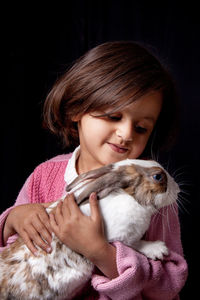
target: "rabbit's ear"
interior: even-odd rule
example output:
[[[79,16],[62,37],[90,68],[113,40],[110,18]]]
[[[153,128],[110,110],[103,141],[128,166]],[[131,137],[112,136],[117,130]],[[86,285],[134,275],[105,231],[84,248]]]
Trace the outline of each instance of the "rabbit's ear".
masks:
[[[110,193],[114,191],[116,191],[120,189],[124,189],[128,187],[131,179],[130,175],[128,175],[125,171],[125,167],[121,167],[120,170],[111,170],[107,173],[103,174],[99,177],[90,181],[85,184],[83,189],[78,196],[75,195],[78,206],[79,205],[87,200],[92,192],[96,192],[98,199],[100,199],[106,196]]]
[[[78,176],[75,180],[66,187],[66,191],[69,192],[73,189],[79,186],[79,184],[84,182],[86,180],[92,180],[100,177],[105,174],[110,173],[113,168],[113,164],[109,164],[109,165],[93,170],[90,171],[82,174]]]

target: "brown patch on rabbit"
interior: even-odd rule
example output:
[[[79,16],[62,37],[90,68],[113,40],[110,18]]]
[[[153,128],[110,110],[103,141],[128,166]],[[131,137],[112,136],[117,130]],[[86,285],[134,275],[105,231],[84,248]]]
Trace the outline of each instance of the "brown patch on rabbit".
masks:
[[[123,190],[134,197],[141,205],[147,205],[154,204],[154,200],[156,195],[161,194],[166,192],[167,188],[167,178],[166,174],[162,169],[158,167],[146,168],[138,166],[127,166],[126,169],[126,174],[128,173],[132,179],[129,182],[129,186]]]
[[[7,258],[9,259],[12,255],[13,252],[16,252],[23,243],[21,239],[19,238],[14,242],[16,243],[11,244],[8,249],[7,247],[1,254],[2,259],[7,259]]]

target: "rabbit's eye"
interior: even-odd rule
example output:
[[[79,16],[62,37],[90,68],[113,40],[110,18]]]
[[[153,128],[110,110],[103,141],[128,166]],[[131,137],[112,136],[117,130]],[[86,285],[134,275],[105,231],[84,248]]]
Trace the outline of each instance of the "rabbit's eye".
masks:
[[[159,173],[155,174],[152,176],[154,180],[155,181],[160,183],[163,182],[164,178],[164,174],[162,173]]]

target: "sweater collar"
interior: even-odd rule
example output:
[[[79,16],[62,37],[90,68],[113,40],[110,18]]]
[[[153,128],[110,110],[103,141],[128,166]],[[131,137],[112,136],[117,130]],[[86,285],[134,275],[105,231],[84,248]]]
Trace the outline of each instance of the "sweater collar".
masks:
[[[70,184],[78,175],[76,169],[76,161],[78,158],[80,154],[80,146],[78,146],[74,151],[72,154],[71,158],[69,160],[65,171],[64,178],[65,182],[68,184]]]

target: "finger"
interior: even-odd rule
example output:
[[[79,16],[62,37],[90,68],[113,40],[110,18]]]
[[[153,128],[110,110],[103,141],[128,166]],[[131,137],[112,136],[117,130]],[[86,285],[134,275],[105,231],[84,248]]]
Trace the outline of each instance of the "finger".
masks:
[[[68,206],[70,213],[70,214],[74,215],[72,214],[82,214],[82,213],[76,202],[73,194],[69,194],[67,200]]]
[[[45,217],[44,217],[40,215],[38,216],[39,222],[40,223],[37,223],[36,227],[38,231],[39,232],[40,232],[43,238],[50,244],[52,239],[52,231],[50,223],[49,215],[45,215]]]
[[[51,243],[51,233],[48,228],[51,228],[49,221],[49,216],[47,215],[42,214],[42,217],[41,214],[38,214],[34,220],[32,221],[32,225],[34,228],[46,242],[50,245]],[[50,230],[51,232],[51,229]]]
[[[52,239],[52,228],[51,230],[51,234],[49,231],[42,222],[39,226],[38,223],[35,227],[36,229],[39,233],[43,240],[50,246]],[[49,218],[48,221],[49,225],[47,225],[51,228],[50,222]]]
[[[97,198],[96,193],[91,193],[90,197],[89,198],[90,207],[91,211],[91,217],[96,220],[97,219],[101,218],[101,212],[100,214],[99,204]]]
[[[50,237],[51,235],[51,227],[49,221],[49,215],[46,210],[43,206],[42,204],[41,207],[41,208],[37,215],[39,219],[40,223],[42,223],[45,228],[49,233]]]
[[[50,223],[55,234],[58,232],[58,226],[56,222],[55,217],[53,214],[50,214]]]
[[[65,219],[69,217],[70,217],[71,214],[70,211],[68,203],[69,205],[69,193],[65,198],[63,202],[63,208],[62,206],[63,211],[61,212],[63,212],[63,216]]]
[[[55,202],[48,202],[46,203],[41,203],[41,205],[45,208],[47,208],[53,203]]]
[[[28,248],[32,253],[34,256],[37,256],[38,252],[37,248],[35,247],[33,243],[29,237],[29,235],[24,231],[21,235],[22,238],[24,242]]]
[[[62,214],[63,201],[60,201],[57,205],[56,210],[54,215],[55,217],[55,221],[56,219],[57,224],[59,224],[59,222],[63,220],[63,212]]]
[[[49,245],[45,242],[41,236],[33,226],[29,232],[30,232],[29,236],[33,243],[48,253],[52,250],[51,249],[50,245]]]

